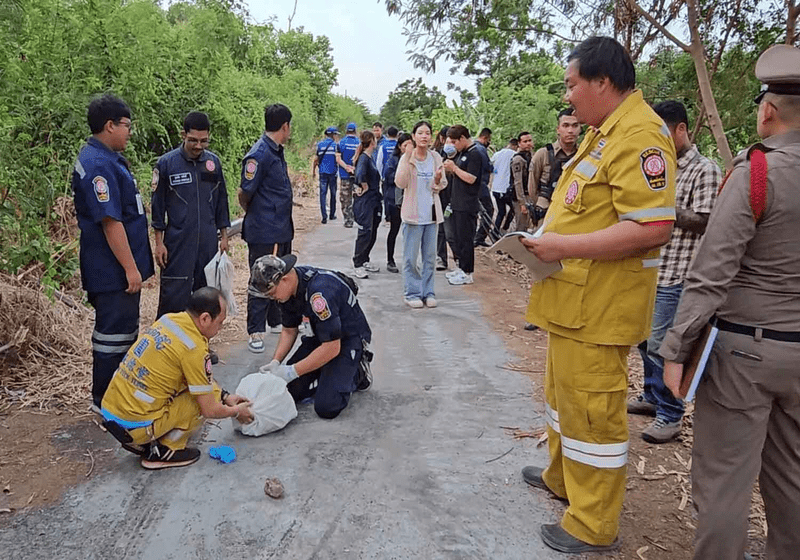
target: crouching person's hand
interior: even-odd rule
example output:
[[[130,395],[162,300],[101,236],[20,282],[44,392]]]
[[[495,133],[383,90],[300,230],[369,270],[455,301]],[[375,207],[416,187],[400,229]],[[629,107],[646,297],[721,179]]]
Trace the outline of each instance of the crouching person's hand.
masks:
[[[254,415],[251,409],[252,403],[244,399],[236,405],[237,411],[235,418],[238,421],[243,424],[248,424],[254,421]]]

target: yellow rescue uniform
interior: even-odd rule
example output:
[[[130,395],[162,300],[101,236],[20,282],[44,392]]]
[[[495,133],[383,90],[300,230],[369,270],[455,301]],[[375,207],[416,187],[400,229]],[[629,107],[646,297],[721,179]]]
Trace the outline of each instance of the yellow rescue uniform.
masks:
[[[568,533],[589,544],[608,545],[616,539],[624,494],[628,445],[626,405],[628,350],[649,336],[659,261],[658,248],[641,255],[613,261],[564,259],[562,270],[532,287],[526,319],[549,332],[545,388],[550,461],[542,476],[549,488],[571,503],[560,524]],[[564,235],[583,234],[602,230],[627,219],[640,223],[674,221],[676,157],[674,144],[664,123],[645,102],[637,89],[597,128],[589,128],[575,156],[564,167],[545,220],[546,230]]]
[[[170,448],[177,450],[185,448],[190,435],[204,421],[194,395],[214,394],[219,398],[220,390],[212,378],[208,341],[199,331],[188,312],[165,314],[142,334],[129,350],[116,371],[102,402],[101,411],[106,419],[115,421],[128,431],[136,444],[143,445],[156,440]]]

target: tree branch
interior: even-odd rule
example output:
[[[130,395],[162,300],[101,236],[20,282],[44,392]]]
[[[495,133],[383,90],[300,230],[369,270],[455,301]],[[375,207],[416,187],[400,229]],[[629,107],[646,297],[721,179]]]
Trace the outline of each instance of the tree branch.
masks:
[[[486,26],[499,31],[514,32],[534,32],[541,33],[555,37],[571,43],[578,43],[580,40],[573,38],[569,38],[549,29],[535,27],[519,28],[514,28],[504,27],[487,23]]]
[[[643,17],[680,48],[686,52],[691,52],[689,46],[681,41],[670,32],[651,15],[641,8],[635,0],[625,0],[632,9],[633,9]]]

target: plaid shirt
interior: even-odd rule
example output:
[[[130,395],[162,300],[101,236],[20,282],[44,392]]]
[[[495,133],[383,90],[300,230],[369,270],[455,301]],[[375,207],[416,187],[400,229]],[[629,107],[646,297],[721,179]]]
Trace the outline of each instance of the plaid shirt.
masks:
[[[696,147],[692,146],[677,160],[676,207],[690,210],[696,213],[710,214],[722,179],[722,172],[717,164],[699,153]],[[675,225],[669,242],[662,250],[658,278],[658,286],[667,287],[682,284],[701,236]]]

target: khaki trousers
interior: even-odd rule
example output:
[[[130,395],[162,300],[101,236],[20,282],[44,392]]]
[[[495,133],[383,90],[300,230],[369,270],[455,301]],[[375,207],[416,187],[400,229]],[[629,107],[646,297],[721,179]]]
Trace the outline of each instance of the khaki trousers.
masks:
[[[526,213],[524,215],[521,210],[523,205],[518,201],[514,201],[513,204],[515,216],[515,221],[514,225],[515,231],[528,231],[531,225],[530,215]]]
[[[585,542],[596,545],[607,545],[616,540],[625,489],[628,446],[628,432],[626,402],[628,346],[608,346],[585,343],[549,333],[545,387],[550,463],[543,473],[543,478],[548,487],[558,495],[569,500],[569,506],[562,519],[561,526],[570,534]]]
[[[782,560],[800,557],[800,402],[800,343],[783,342],[720,331],[706,373],[698,388],[694,422],[694,438],[692,468],[693,498],[698,511],[698,523],[695,559],[740,560],[745,552],[752,491],[757,476],[765,505],[768,528],[766,556],[770,560]]]

